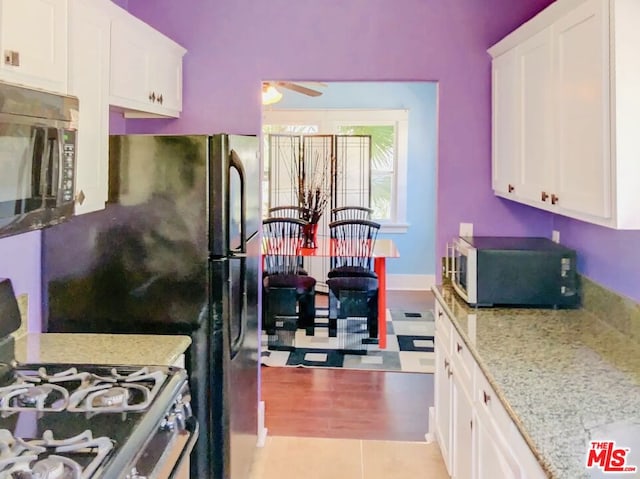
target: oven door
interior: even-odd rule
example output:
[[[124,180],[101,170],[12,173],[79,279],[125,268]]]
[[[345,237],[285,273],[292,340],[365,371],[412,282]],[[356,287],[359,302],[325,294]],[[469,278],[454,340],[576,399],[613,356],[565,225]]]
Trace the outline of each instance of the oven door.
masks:
[[[183,424],[160,428],[153,436],[146,445],[143,452],[138,458],[128,477],[142,477],[152,479],[189,479],[190,465],[189,457],[198,438],[199,430],[196,418],[192,416],[185,419]]]
[[[451,250],[450,265],[450,277],[452,285],[458,294],[469,304],[477,304],[477,249],[472,246],[461,238],[457,238],[453,242]]]

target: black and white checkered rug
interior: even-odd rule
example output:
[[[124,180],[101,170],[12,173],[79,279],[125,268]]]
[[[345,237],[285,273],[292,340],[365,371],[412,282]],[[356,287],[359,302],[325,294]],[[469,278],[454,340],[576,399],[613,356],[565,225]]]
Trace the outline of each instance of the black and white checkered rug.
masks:
[[[295,323],[280,322],[274,335],[267,335],[263,330],[262,339],[261,363],[266,366],[287,367],[315,367],[408,372],[433,373],[435,369],[434,337],[434,319],[432,311],[410,312],[395,310],[387,310],[387,348],[381,351],[376,344],[367,344],[366,318],[351,318],[338,321],[338,332],[336,337],[328,337],[327,318],[316,318],[316,326],[313,335],[307,335],[304,329],[295,330]]]

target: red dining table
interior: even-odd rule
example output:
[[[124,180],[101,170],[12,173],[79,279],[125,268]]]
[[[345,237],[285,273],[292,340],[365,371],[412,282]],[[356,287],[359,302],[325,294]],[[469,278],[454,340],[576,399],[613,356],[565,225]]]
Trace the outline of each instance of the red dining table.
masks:
[[[378,277],[378,284],[379,288],[378,297],[378,345],[380,349],[386,349],[386,259],[400,257],[399,252],[394,242],[389,239],[382,239],[378,238],[375,243],[373,251],[374,266],[374,270]],[[318,236],[316,239],[317,248],[302,248],[302,255],[309,257],[331,257],[331,238]]]

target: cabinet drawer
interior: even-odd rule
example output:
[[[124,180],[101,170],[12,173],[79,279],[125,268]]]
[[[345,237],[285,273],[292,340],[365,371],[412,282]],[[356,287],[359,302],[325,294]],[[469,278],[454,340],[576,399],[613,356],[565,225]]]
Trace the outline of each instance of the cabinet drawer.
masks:
[[[476,378],[475,399],[478,409],[484,409],[493,418],[497,426],[504,435],[508,437],[515,428],[513,421],[484,374],[476,364]]]
[[[462,382],[469,385],[470,390],[473,390],[473,377],[475,365],[475,361],[467,346],[457,332],[453,330],[452,335],[451,346],[452,350],[451,354],[453,366],[455,373]]]
[[[453,326],[450,320],[438,302],[435,303],[435,340],[437,348],[442,348],[442,350],[447,356],[451,357],[451,335]]]
[[[435,316],[434,314],[435,321],[435,325],[436,329],[441,329],[446,332],[447,335],[450,336],[450,332],[453,327],[451,321],[448,316],[444,311],[443,307],[441,306],[439,302],[435,302]]]

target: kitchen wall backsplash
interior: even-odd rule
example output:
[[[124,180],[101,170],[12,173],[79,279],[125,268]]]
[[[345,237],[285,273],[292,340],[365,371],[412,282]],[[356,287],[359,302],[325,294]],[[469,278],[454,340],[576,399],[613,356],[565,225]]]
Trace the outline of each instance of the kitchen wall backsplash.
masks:
[[[629,298],[620,295],[596,283],[585,276],[581,276],[582,296],[582,307],[596,315],[602,320],[623,334],[635,338],[640,339],[640,304]]]

